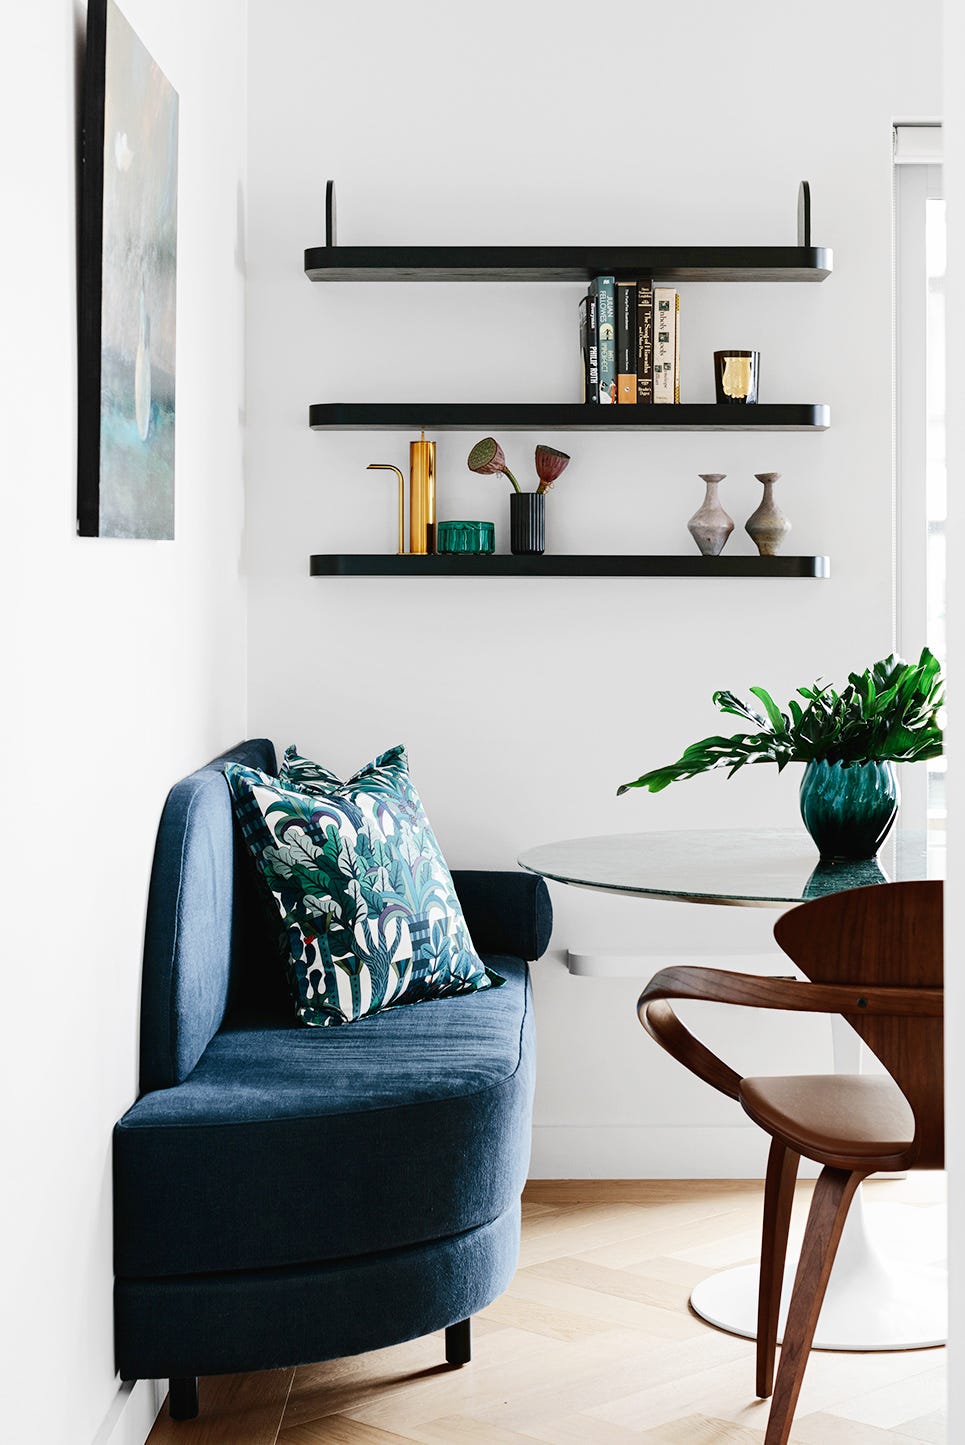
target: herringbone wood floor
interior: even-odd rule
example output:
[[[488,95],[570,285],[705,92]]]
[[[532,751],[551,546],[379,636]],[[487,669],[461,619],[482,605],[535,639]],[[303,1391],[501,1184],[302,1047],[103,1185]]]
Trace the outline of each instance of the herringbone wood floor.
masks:
[[[754,1397],[753,1344],[707,1327],[688,1311],[688,1291],[709,1273],[756,1257],[762,1186],[754,1182],[565,1181],[531,1183],[524,1197],[523,1243],[518,1271],[507,1293],[473,1321],[473,1363],[459,1370],[444,1366],[441,1334],[360,1357],[301,1368],[202,1380],[200,1419],[172,1425],[163,1409],[147,1445],[512,1445],[546,1441],[551,1445],[752,1445],[761,1441],[767,1406]],[[934,1445],[944,1441],[944,1349],[886,1354],[812,1354],[792,1438],[796,1445]],[[934,1175],[866,1185],[870,1197],[925,1206],[935,1199]],[[801,1185],[798,1208],[805,1207],[810,1185]]]

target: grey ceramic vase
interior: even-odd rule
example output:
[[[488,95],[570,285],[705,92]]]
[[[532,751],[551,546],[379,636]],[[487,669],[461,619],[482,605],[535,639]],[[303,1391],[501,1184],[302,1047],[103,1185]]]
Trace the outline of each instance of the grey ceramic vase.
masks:
[[[764,473],[754,475],[763,484],[764,494],[761,503],[745,524],[745,529],[754,542],[761,556],[777,556],[791,527],[790,521],[775,503],[773,497],[773,488],[781,473]]]
[[[718,497],[718,486],[727,474],[699,474],[706,487],[704,500],[700,508],[690,519],[687,526],[702,555],[709,556],[718,556],[736,525],[720,504]]]

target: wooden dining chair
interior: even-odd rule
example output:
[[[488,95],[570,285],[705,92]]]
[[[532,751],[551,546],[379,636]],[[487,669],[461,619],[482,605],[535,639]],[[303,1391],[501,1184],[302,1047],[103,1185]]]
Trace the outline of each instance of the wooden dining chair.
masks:
[[[776,941],[808,980],[761,977],[692,966],[659,971],[641,995],[637,1009],[642,1024],[658,1043],[704,1081],[735,1100],[772,1137],[765,1184],[758,1317],[756,1390],[761,1399],[773,1395],[764,1445],[786,1445],[826,1287],[850,1204],[860,1182],[873,1172],[943,1168],[943,1018],[942,883],[929,881],[884,884],[833,894],[788,910],[774,927]],[[673,1013],[669,999],[700,1000],[762,1008],[841,1014],[885,1067],[887,1074],[742,1077],[697,1040]],[[794,1185],[801,1155],[824,1166],[815,1187],[787,1319],[776,1383],[774,1377],[776,1337]]]

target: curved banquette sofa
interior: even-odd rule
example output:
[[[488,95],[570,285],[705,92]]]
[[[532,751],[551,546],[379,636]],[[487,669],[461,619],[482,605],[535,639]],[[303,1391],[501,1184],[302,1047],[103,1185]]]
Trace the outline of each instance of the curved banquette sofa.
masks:
[[[278,934],[235,824],[223,766],[229,760],[275,773],[274,746],[262,739],[245,742],[175,785],[162,812],[150,886],[142,988],[139,1098],[114,1128],[115,1352],[122,1379],[169,1377],[171,1415],[186,1418],[198,1412],[197,1376],[273,1368],[352,1355],[445,1329],[447,1358],[453,1364],[469,1360],[469,1319],[506,1288],[518,1256],[520,1196],[528,1168],[535,1056],[528,962],[545,952],[553,916],[543,881],[517,872],[453,872],[454,882],[476,949],[507,983],[471,995],[392,1009],[349,1026],[311,1029],[296,1022],[285,989]]]

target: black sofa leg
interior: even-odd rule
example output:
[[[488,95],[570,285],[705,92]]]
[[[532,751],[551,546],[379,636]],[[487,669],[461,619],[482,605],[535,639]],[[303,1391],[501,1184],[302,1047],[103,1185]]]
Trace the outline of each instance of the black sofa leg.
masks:
[[[197,1417],[199,1410],[198,1377],[184,1377],[169,1379],[169,1397],[168,1401],[170,1418],[177,1420],[185,1420]]]
[[[446,1362],[452,1365],[461,1365],[471,1362],[471,1320],[467,1319],[445,1328],[445,1342]]]

